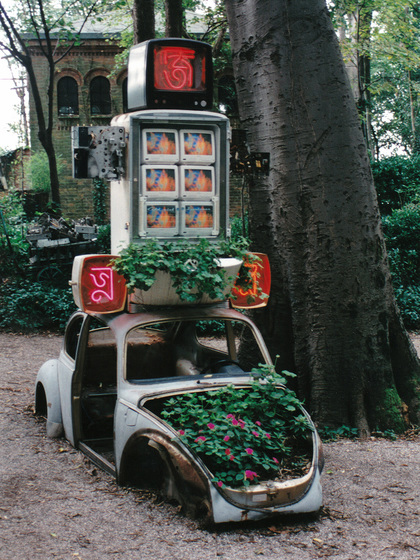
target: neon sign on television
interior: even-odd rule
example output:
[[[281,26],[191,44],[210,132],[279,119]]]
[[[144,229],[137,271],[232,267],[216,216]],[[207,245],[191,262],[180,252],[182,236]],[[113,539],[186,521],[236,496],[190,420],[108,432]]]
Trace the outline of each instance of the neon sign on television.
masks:
[[[213,93],[213,76],[211,46],[205,43],[193,40],[173,38],[153,39],[136,45],[130,49],[128,68],[128,88],[127,97],[129,110],[148,109],[211,109]]]
[[[73,264],[71,285],[75,302],[77,306],[87,312],[108,313],[113,313],[123,310],[125,306],[127,292],[125,279],[116,272],[112,267],[111,263],[115,256],[109,255],[80,255],[75,257]]]

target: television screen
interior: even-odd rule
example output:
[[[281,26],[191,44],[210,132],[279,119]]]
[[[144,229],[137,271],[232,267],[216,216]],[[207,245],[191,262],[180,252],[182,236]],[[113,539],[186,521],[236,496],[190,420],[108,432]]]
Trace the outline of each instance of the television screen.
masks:
[[[216,209],[216,205],[212,202],[198,203],[184,203],[182,210],[182,234],[190,236],[194,236],[202,234],[209,235],[214,235],[218,233]]]
[[[181,182],[182,196],[186,198],[201,198],[204,196],[214,196],[215,190],[214,168],[209,166],[181,166],[180,170],[181,174]]]
[[[178,234],[179,226],[179,217],[178,203],[170,201],[155,201],[151,202],[147,201],[140,206],[140,236],[167,237],[171,237]]]
[[[177,196],[179,191],[178,186],[178,171],[176,166],[143,165],[142,168],[142,182],[141,190],[143,194],[149,196],[149,195],[166,198],[171,197],[173,198]]]
[[[143,129],[142,136],[142,149],[143,161],[160,161],[165,163],[172,162],[177,162],[179,159],[178,138],[178,134],[176,130],[155,129]]]
[[[180,137],[181,152],[181,161],[188,162],[213,163],[215,160],[215,151],[214,136],[213,131],[188,129],[190,130],[180,130],[181,138]]]

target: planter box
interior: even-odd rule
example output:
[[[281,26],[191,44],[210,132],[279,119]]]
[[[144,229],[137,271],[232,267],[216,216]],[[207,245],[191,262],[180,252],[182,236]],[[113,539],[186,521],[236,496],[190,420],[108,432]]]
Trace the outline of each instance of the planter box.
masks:
[[[144,306],[151,305],[155,306],[164,305],[166,306],[208,304],[224,301],[229,296],[239,270],[242,265],[242,261],[234,258],[223,258],[219,260],[219,267],[223,269],[227,283],[223,299],[212,299],[206,293],[198,300],[192,303],[181,300],[172,285],[172,280],[170,274],[158,270],[155,276],[156,280],[150,289],[146,291],[137,289],[129,295],[129,303]]]

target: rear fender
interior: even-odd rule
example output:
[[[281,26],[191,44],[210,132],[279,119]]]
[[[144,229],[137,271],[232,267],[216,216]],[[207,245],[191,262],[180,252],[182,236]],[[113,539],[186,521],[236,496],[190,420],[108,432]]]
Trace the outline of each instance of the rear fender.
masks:
[[[46,417],[46,426],[47,436],[53,438],[61,437],[63,433],[63,427],[60,395],[58,379],[58,361],[53,359],[44,363],[37,374],[35,390],[35,413]]]

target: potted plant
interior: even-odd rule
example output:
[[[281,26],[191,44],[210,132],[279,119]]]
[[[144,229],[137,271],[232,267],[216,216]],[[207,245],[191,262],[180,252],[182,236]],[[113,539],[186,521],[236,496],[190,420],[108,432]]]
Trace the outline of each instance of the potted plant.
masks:
[[[129,244],[114,261],[113,265],[117,272],[126,278],[131,303],[146,305],[169,305],[207,303],[225,300],[229,295],[235,280],[244,284],[248,282],[246,267],[242,267],[243,261],[252,259],[246,248],[247,242],[242,239],[236,242],[226,241],[211,243],[204,239],[196,243],[190,241],[162,242],[155,240],[149,240],[142,244]],[[241,273],[237,279],[240,268]]]

